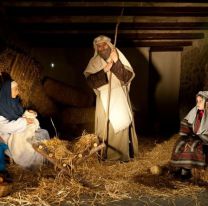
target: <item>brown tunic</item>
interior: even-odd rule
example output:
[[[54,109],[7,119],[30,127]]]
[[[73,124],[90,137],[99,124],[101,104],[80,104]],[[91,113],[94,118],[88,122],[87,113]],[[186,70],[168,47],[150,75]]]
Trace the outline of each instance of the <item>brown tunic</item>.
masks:
[[[124,66],[119,59],[117,62],[113,64],[110,71],[121,81],[125,83],[129,83],[128,82],[131,78],[133,74],[132,72],[124,68]],[[87,81],[90,87],[94,89],[96,89],[108,83],[107,74],[103,71],[105,70],[102,70],[96,73],[92,74],[91,74],[87,77]]]

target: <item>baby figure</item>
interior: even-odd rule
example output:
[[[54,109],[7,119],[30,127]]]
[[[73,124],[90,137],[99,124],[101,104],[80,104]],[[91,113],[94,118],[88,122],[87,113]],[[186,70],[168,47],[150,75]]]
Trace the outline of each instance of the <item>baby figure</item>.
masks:
[[[29,126],[30,130],[34,130],[35,131],[39,128],[40,128],[39,122],[36,117],[37,117],[37,113],[35,111],[31,110],[25,110],[24,114],[23,115],[24,118],[31,119],[32,121],[32,123],[27,126],[28,128]]]

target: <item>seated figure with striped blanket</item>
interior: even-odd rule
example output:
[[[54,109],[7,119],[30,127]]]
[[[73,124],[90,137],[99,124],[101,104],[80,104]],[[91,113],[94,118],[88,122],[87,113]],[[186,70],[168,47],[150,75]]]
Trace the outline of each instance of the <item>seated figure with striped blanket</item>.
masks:
[[[170,163],[172,167],[176,169],[176,174],[180,175],[180,177],[184,180],[188,179],[192,177],[191,170],[193,168],[205,168],[207,165],[206,148],[208,144],[208,91],[200,91],[196,96],[196,105],[181,122],[180,133],[181,138],[177,141],[173,151]]]

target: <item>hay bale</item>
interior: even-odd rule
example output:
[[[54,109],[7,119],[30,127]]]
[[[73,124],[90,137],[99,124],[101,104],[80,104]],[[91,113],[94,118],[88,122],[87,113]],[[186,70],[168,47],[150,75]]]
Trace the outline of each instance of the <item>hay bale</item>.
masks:
[[[65,125],[66,124],[81,124],[90,123],[94,123],[95,115],[95,107],[88,107],[84,108],[68,108],[63,110],[61,114],[61,118]]]
[[[62,111],[61,115],[61,119],[62,123],[63,123],[61,127],[63,127],[62,129],[63,133],[67,136],[75,136],[73,137],[81,136],[81,135],[85,129],[88,133],[93,133],[94,131],[94,126],[95,112],[95,108],[93,107],[89,107],[87,108],[68,108]],[[70,131],[70,135],[69,133]]]
[[[45,93],[43,87],[40,83],[37,83],[37,85],[36,83],[32,89],[33,92],[31,94],[29,104],[36,108],[34,109],[43,115],[46,116],[52,116],[58,113],[58,109],[56,105]]]
[[[14,62],[16,56],[16,52],[12,50],[7,48],[7,49],[4,50],[0,55],[0,72],[5,72],[10,73],[12,65]]]
[[[61,134],[62,138],[67,139],[73,139],[82,135],[83,131],[86,131],[88,133],[94,133],[94,123],[86,123],[84,124],[64,124],[60,126],[60,130],[63,132]]]
[[[15,51],[11,49],[7,48],[7,49],[3,51],[0,55],[0,72],[7,72],[19,85],[20,96],[22,100],[23,105],[27,107],[32,105],[34,107],[38,109],[36,110],[44,115],[50,115],[56,113],[57,109],[54,103],[44,94],[44,90],[41,84],[41,80],[40,78],[42,70],[42,68],[40,64],[34,59],[30,56],[26,54]]]
[[[46,78],[43,84],[46,94],[56,101],[66,105],[69,105],[79,107],[85,107],[92,106],[94,101],[94,97],[92,93],[87,93],[77,88],[72,87],[58,81],[48,78]]]

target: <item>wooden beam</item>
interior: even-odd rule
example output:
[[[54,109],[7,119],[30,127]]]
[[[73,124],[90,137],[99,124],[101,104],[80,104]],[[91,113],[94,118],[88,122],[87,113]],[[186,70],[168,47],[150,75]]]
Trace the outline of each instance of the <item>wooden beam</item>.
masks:
[[[177,47],[192,46],[192,41],[135,41],[137,40],[130,42],[122,42],[118,41],[118,45],[120,44],[121,46],[136,47]]]
[[[15,23],[11,22],[11,27],[19,31],[24,30],[43,30],[51,31],[51,32],[55,30],[69,30],[67,29],[80,31],[87,30],[96,30],[102,32],[108,30],[115,30],[116,23],[63,23],[59,22],[55,23],[42,23],[44,22],[36,23],[29,22],[27,23]],[[171,30],[169,31],[177,30],[181,31],[182,30],[207,30],[208,28],[208,22],[164,22],[150,23],[146,22],[148,23],[121,23],[119,26],[119,31],[124,30],[139,30],[137,31],[144,30]]]
[[[202,33],[125,33],[127,34],[118,33],[118,36],[121,38],[133,39],[140,40],[159,40],[174,39],[172,40],[179,39],[202,39],[204,38],[204,34]]]
[[[105,16],[106,14],[114,16],[119,16],[122,8],[120,6],[110,7],[106,6],[94,7],[83,7],[79,6],[75,7],[55,6],[51,7],[12,7],[6,8],[6,11],[7,15],[11,16],[22,17],[26,17],[35,15],[48,16],[60,15],[81,16],[87,15],[88,16]],[[208,16],[208,5],[205,7],[142,7],[144,6],[136,7],[125,7],[125,9],[123,13],[123,16],[175,16],[188,16],[192,16],[199,17]]]
[[[25,37],[21,37],[25,40],[23,41],[27,41],[32,44],[31,45],[31,46],[38,47],[85,47],[92,47],[92,45],[93,39],[97,36],[92,36],[88,38],[83,37],[81,38],[53,38],[48,36],[44,38],[43,37],[41,38],[37,36],[29,36]],[[120,47],[179,47],[190,46],[192,45],[192,41],[185,41],[187,40],[182,41],[174,40],[170,41],[166,40],[167,41],[161,40],[157,40],[153,41],[147,40],[130,40],[118,38],[117,45]],[[109,37],[113,38],[113,35]]]
[[[12,20],[16,23],[62,23],[68,24],[71,23],[114,23],[116,24],[118,20],[118,16],[72,16],[66,15],[68,16],[31,16],[27,18],[23,17],[16,17]],[[122,16],[120,19],[121,24],[124,23],[138,24],[139,23],[194,23],[201,22],[208,23],[208,18],[206,17],[171,17],[149,16]]]
[[[161,0],[158,2],[157,0],[133,1],[129,1],[127,2],[119,0],[109,1],[110,0],[102,1],[86,1],[88,2],[80,1],[71,2],[61,1],[21,1],[15,0],[11,1],[7,0],[3,0],[2,2],[3,6],[8,7],[105,7],[103,6],[110,7],[118,7],[122,8],[131,7],[147,7],[151,6],[156,7],[165,7],[163,6],[170,7],[177,7],[181,6],[186,7],[191,7],[195,6],[200,7],[208,6],[208,3],[202,0],[179,0],[181,1],[175,0],[168,0],[170,1],[165,0]]]
[[[97,35],[104,34],[108,36],[113,36],[115,32],[114,30],[109,31],[99,31],[95,30],[81,31],[76,30],[68,31],[61,31],[57,30],[55,31],[25,31],[21,32],[21,35],[26,36],[30,35],[32,37],[37,38],[55,38],[53,39],[60,38],[66,38],[70,39],[81,38],[86,38],[88,39]],[[188,39],[203,39],[204,37],[204,33],[167,33],[169,32],[163,33],[151,33],[153,32],[147,33],[138,33],[137,31],[127,32],[123,32],[123,30],[122,30],[118,32],[118,37],[122,39],[141,40],[168,40],[166,39],[178,40],[183,39],[181,40]]]
[[[183,47],[179,47],[169,46],[162,46],[164,47],[159,46],[157,47],[151,47],[150,50],[152,52],[161,52],[165,51],[163,52],[170,51],[174,51],[172,52],[177,51],[183,51]]]
[[[208,22],[171,22],[162,22],[158,23],[124,23],[120,24],[120,27],[118,28],[127,30],[131,29],[146,30],[183,30],[207,30],[208,28]]]

